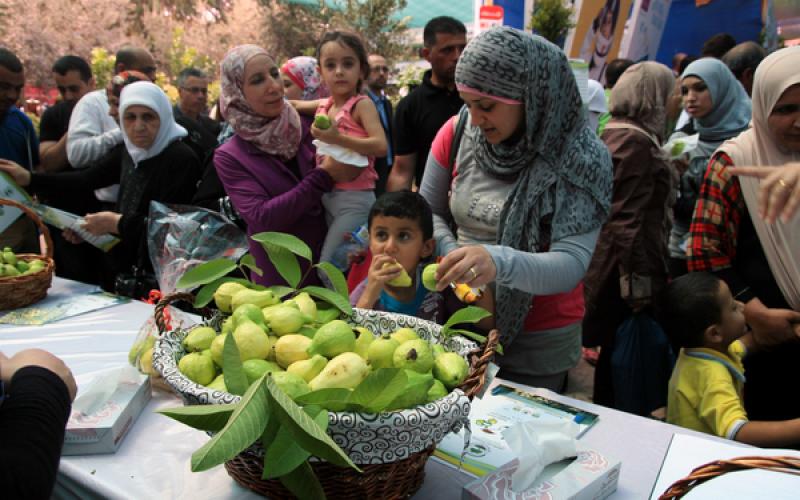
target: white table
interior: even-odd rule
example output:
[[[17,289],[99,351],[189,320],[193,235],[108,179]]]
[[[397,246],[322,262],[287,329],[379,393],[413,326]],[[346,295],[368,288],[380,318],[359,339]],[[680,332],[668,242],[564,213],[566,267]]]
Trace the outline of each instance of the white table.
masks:
[[[236,484],[221,466],[203,473],[192,473],[189,466],[191,453],[207,441],[208,436],[155,413],[156,409],[181,405],[179,397],[155,391],[154,396],[115,454],[62,458],[54,496],[58,498],[115,498],[126,499],[161,498],[197,500],[207,498],[258,498]],[[90,379],[95,372],[127,363],[127,354],[141,325],[152,315],[153,307],[137,301],[46,325],[25,327],[0,325],[0,350],[9,355],[30,347],[44,348],[61,357],[73,371],[80,385]],[[648,498],[673,433],[698,434],[691,431],[557,395],[549,391],[537,389],[533,391],[600,415],[600,421],[580,440],[580,444],[621,459],[622,467],[618,489],[613,499],[638,499]],[[426,479],[415,499],[461,499],[461,487],[473,478],[431,459],[426,466]],[[76,293],[88,289],[87,285],[55,278],[50,295]]]

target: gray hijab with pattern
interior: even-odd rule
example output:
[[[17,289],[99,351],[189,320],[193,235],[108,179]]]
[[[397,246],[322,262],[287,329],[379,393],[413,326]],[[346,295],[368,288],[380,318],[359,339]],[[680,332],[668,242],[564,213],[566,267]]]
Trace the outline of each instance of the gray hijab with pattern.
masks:
[[[560,49],[541,37],[506,27],[499,27],[483,32],[469,42],[458,62],[455,77],[459,90],[479,93],[507,102],[518,101],[525,107],[525,131],[515,143],[489,144],[481,133],[475,133],[474,152],[477,166],[493,176],[516,180],[500,215],[497,235],[497,244],[528,252],[547,252],[552,242],[600,228],[609,213],[613,179],[611,158],[607,148],[589,126],[575,79],[566,57]],[[503,344],[507,347],[521,330],[531,304],[532,294],[498,285],[496,297],[496,317]]]

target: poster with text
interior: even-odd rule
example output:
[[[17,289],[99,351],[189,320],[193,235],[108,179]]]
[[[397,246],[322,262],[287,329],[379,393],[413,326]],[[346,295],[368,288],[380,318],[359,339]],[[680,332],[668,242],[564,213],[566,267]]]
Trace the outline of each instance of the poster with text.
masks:
[[[656,59],[663,32],[668,16],[671,0],[636,0],[634,6],[628,28],[625,32],[618,57],[624,57],[637,62]]]
[[[625,25],[631,9],[632,0],[578,0],[575,4],[576,14],[575,18],[576,26],[571,30],[565,45],[569,58],[581,58],[589,64],[589,78],[604,83],[605,79],[605,72],[608,62],[618,57]]]

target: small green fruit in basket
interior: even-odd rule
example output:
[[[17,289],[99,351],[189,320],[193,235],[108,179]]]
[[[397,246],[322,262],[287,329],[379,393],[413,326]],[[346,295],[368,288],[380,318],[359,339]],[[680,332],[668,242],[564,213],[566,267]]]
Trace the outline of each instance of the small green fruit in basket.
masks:
[[[141,373],[151,376],[158,374],[152,364],[153,358],[153,348],[151,347],[145,350],[141,355],[139,359],[139,369]]]
[[[266,331],[268,330],[263,317],[262,309],[256,305],[250,304],[243,304],[235,309],[231,317],[234,329],[242,323],[246,321],[251,321]]]
[[[178,367],[182,374],[191,380],[201,385],[207,385],[213,381],[216,377],[216,372],[212,358],[206,354],[195,352],[183,356],[179,362]]]
[[[447,352],[440,355],[434,360],[433,371],[435,378],[441,381],[447,388],[452,390],[459,385],[465,380],[469,370],[469,365],[463,357],[453,352]]]
[[[438,268],[438,264],[434,263],[426,266],[423,270],[422,277],[422,281],[423,285],[427,290],[431,291],[435,291],[437,282],[436,283],[435,274]]]
[[[24,274],[25,273],[29,270],[30,266],[28,263],[22,260],[20,260],[16,263],[16,267],[19,272]]]
[[[217,366],[222,367],[223,363],[223,359],[222,359],[224,347],[225,338],[227,337],[227,333],[222,333],[215,338],[212,342],[210,348],[212,358],[214,362]]]
[[[7,246],[5,251],[4,249],[3,256],[4,263],[10,265],[15,266],[17,262],[17,257]]]
[[[363,358],[368,360],[368,350],[371,345],[374,341],[375,337],[372,332],[367,329],[363,327],[355,327],[354,330],[358,332],[358,336],[355,343],[355,347],[354,351]]]
[[[313,391],[326,388],[340,388],[353,389],[365,379],[369,372],[369,368],[366,362],[359,356],[352,352],[345,352],[330,360],[319,375],[312,379],[309,385]]]
[[[408,379],[407,384],[403,393],[390,403],[386,410],[394,410],[412,408],[428,401],[428,394],[431,388],[434,384],[434,378],[430,372],[423,373],[419,373],[412,370],[405,370]]]
[[[9,277],[19,276],[21,274],[20,273],[14,265],[10,264],[4,264],[4,276]]]
[[[398,342],[398,344],[402,344],[409,340],[416,340],[420,338],[419,336],[412,328],[400,328],[391,334],[391,338]]]
[[[309,318],[312,322],[317,320],[317,305],[307,292],[302,292],[293,298],[283,303],[285,304],[293,301],[299,310]]]
[[[275,382],[281,390],[282,390],[293,400],[311,391],[308,383],[296,374],[285,372],[275,372],[271,374]]]
[[[233,295],[238,292],[246,289],[245,285],[235,282],[225,282],[218,287],[213,296],[218,309],[223,312],[228,313],[232,312],[231,303]]]
[[[261,309],[265,308],[265,307],[277,304],[279,300],[272,291],[268,290],[257,291],[255,290],[245,289],[233,294],[231,301],[231,309],[235,312],[240,305],[247,304],[251,304],[256,306]]]
[[[250,321],[246,321],[237,326],[233,333],[234,338],[239,351],[241,360],[245,361],[249,359],[267,359],[271,346],[268,336],[259,326]]]
[[[203,326],[192,329],[190,332],[184,339],[182,345],[187,352],[199,352],[210,348],[211,344],[216,337],[216,332],[213,328],[206,326]]]
[[[376,370],[382,368],[390,368],[394,367],[393,362],[393,355],[395,351],[400,345],[398,342],[387,335],[383,336],[374,340],[367,350],[367,358],[372,369]]]
[[[302,326],[307,322],[307,318],[299,309],[286,305],[282,305],[269,309],[269,314],[263,313],[269,327],[276,335],[281,336],[292,333],[297,333]]]
[[[228,392],[227,387],[224,380],[224,374],[220,374],[210,383],[205,386],[210,389],[219,391]]]
[[[251,384],[260,378],[265,373],[274,373],[282,371],[284,370],[274,362],[258,359],[251,359],[243,362],[242,365],[243,370],[249,384]]]
[[[429,343],[424,340],[418,339],[404,342],[395,350],[393,357],[393,363],[395,367],[415,371],[419,373],[425,373],[432,370],[434,363],[433,354]]]
[[[324,325],[319,328],[311,341],[310,346],[308,351],[310,355],[319,354],[329,359],[345,352],[351,352],[355,350],[356,344],[356,338],[352,327],[342,320],[334,320]]]
[[[439,344],[433,344],[432,347],[432,352],[435,360],[438,356],[445,353],[446,351],[443,345]]]
[[[234,323],[233,318],[234,317],[230,316],[224,320],[221,326],[221,331],[220,333],[224,335],[230,333],[232,333],[234,329]]]
[[[324,130],[330,128],[332,124],[330,117],[324,114],[317,114],[314,119],[313,125],[320,129]]]
[[[312,340],[303,335],[297,334],[290,334],[279,338],[275,345],[275,354],[278,365],[285,369],[293,363],[302,360],[309,359],[308,349],[311,344]]]
[[[328,361],[326,358],[320,355],[315,355],[309,359],[297,361],[288,366],[286,370],[288,372],[299,376],[307,382],[309,382],[318,375],[319,375],[326,365]]]
[[[436,401],[446,396],[448,392],[446,388],[442,382],[438,380],[434,380],[434,382],[428,392],[427,398],[427,402],[431,402]]]

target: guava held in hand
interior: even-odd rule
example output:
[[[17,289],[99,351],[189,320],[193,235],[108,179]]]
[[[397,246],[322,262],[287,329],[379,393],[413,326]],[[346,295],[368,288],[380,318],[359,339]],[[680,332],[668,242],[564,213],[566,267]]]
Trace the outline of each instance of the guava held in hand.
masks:
[[[332,124],[331,119],[327,115],[323,114],[317,114],[314,119],[314,126],[319,129],[324,130],[330,128]]]
[[[386,282],[388,285],[396,287],[408,287],[412,285],[412,280],[407,272],[400,264],[395,262],[396,263],[385,263],[382,268],[397,266],[400,270],[400,275]]]

